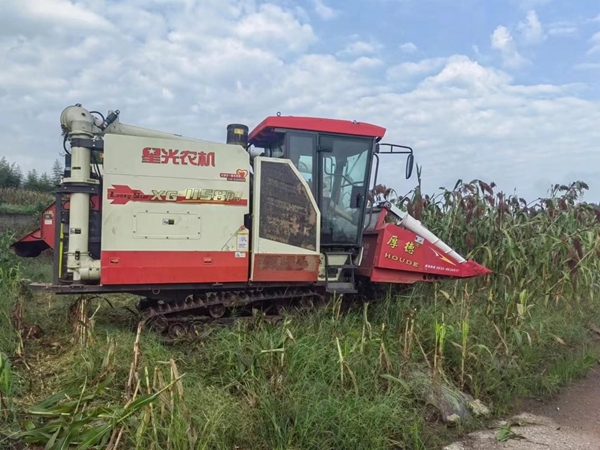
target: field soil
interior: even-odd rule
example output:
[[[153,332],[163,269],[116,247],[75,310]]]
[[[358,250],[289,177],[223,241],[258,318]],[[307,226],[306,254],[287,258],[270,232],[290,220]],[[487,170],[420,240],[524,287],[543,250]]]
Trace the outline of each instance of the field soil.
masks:
[[[565,450],[587,450],[600,449],[600,368],[597,368],[586,377],[576,382],[560,394],[543,402],[531,400],[524,402],[519,409],[523,412],[507,421],[497,422],[492,429],[473,433],[461,442],[445,447],[445,450],[488,450],[503,449],[526,450],[532,449]],[[504,442],[498,442],[496,436],[508,422],[515,423],[510,428],[514,435]]]

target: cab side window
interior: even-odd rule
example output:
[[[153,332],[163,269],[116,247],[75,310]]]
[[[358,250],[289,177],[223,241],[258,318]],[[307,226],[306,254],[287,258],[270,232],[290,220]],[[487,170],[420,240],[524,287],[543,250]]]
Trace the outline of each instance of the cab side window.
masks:
[[[313,174],[313,168],[314,150],[316,143],[316,139],[314,135],[308,135],[290,133],[288,139],[289,158],[310,186],[312,192],[315,193],[315,184]]]

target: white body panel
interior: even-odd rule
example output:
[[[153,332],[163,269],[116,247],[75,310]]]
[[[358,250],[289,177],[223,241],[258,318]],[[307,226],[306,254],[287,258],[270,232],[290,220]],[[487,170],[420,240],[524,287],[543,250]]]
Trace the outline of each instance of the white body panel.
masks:
[[[107,134],[104,139],[104,168],[102,230],[102,251],[247,251],[238,234],[243,233],[244,217],[249,211],[249,154],[240,146],[193,140],[155,138]],[[234,191],[245,204],[215,204]],[[202,155],[203,165],[197,165]],[[203,198],[209,203],[198,203]],[[228,178],[226,174],[236,175]]]

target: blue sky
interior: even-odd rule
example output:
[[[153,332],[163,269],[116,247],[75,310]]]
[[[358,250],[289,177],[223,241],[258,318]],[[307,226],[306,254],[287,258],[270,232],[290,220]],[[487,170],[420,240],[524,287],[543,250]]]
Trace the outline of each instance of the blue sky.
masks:
[[[415,147],[417,163],[423,166],[424,189],[434,194],[440,186],[453,187],[457,179],[495,181],[500,189],[532,199],[546,194],[550,184],[584,180],[590,185],[589,201],[600,201],[600,3],[591,1],[539,0],[347,0],[201,0],[3,0],[0,5],[0,148],[0,153],[26,169],[49,170],[61,147],[59,116],[63,108],[78,101],[90,109],[120,109],[122,122],[223,142],[227,123],[244,122],[253,127],[270,114],[325,116],[376,123],[389,129],[385,140]],[[409,190],[416,180],[402,181],[403,161],[383,167],[380,180],[402,193]]]

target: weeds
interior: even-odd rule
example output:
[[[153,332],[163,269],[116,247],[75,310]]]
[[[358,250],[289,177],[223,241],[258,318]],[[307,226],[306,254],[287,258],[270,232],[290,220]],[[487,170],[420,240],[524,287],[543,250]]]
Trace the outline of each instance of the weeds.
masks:
[[[15,334],[12,316],[21,274],[29,277],[33,267],[8,256],[0,262],[0,350],[10,365],[8,390],[2,390],[12,433],[46,446],[56,433],[55,444],[77,429],[109,447],[146,449],[215,448],[289,449],[294,448],[381,449],[434,449],[446,442],[447,428],[437,426],[439,395],[457,396],[458,389],[488,404],[496,415],[506,413],[515,398],[551,394],[598,363],[599,351],[587,324],[600,324],[598,289],[600,285],[600,212],[580,199],[586,185],[554,186],[549,197],[532,203],[494,190],[496,186],[475,180],[431,197],[422,194],[419,186],[400,204],[456,250],[495,271],[492,276],[433,285],[414,285],[410,290],[388,289],[386,295],[355,307],[340,297],[333,298],[326,308],[308,316],[290,315],[278,325],[239,323],[229,328],[212,327],[203,340],[193,344],[165,346],[143,331],[125,309],[133,300],[126,296],[111,297],[112,308],[73,311],[82,327],[74,336],[68,324],[70,301],[37,296],[22,303],[22,329],[33,323],[45,324],[43,338],[28,338]],[[16,349],[28,357],[29,368],[20,363]],[[70,394],[45,403],[54,391]],[[74,346],[71,337],[80,338],[82,345]]]
[[[29,444],[41,444],[49,448],[68,449],[73,443],[82,450],[98,446],[117,449],[125,427],[135,425],[137,415],[141,413],[167,391],[178,382],[180,378],[172,379],[168,384],[164,384],[157,389],[135,398],[130,399],[125,405],[108,406],[95,403],[96,398],[105,393],[115,374],[109,372],[104,379],[95,386],[87,386],[87,378],[80,391],[68,391],[53,395],[24,412],[22,424],[24,430],[9,436]],[[110,355],[105,360],[107,367],[110,360]]]

